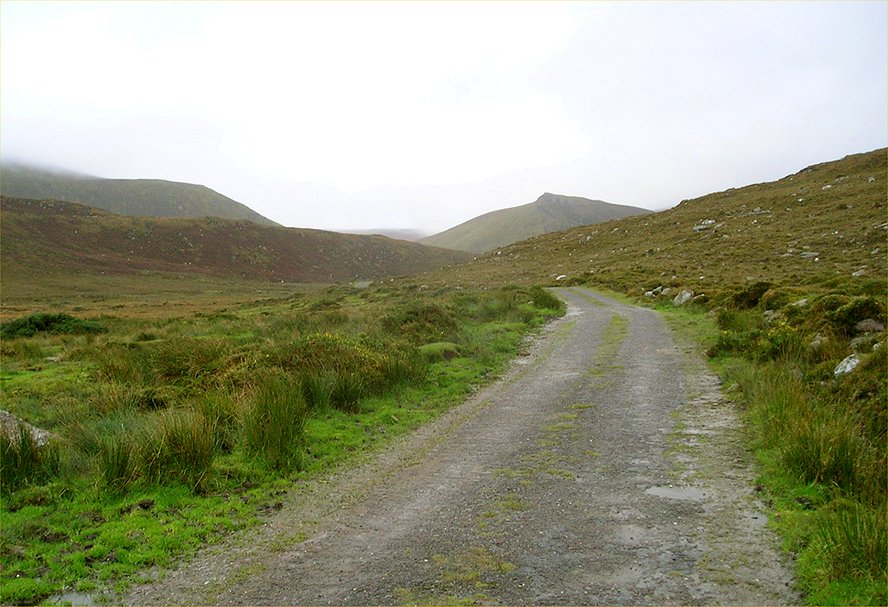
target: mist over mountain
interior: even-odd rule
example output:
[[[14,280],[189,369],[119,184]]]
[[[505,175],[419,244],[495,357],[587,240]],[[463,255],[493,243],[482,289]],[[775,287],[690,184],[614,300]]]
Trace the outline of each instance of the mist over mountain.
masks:
[[[279,225],[245,205],[202,185],[155,179],[107,179],[78,173],[56,168],[47,168],[28,164],[8,162],[0,166],[0,193],[6,196],[33,199],[51,199],[75,202],[122,215],[156,217],[216,217],[230,219],[245,219],[263,225]]]

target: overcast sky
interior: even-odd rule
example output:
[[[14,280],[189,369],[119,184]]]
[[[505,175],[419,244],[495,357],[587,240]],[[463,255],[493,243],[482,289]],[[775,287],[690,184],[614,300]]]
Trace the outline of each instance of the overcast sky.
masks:
[[[29,2],[2,0],[0,7],[0,155],[105,177],[158,178],[204,184],[285,225],[334,229],[401,227],[436,232],[491,210],[531,202],[545,191],[658,209],[710,192],[783,177],[808,165],[888,145],[888,5],[887,1],[791,2],[268,2]]]

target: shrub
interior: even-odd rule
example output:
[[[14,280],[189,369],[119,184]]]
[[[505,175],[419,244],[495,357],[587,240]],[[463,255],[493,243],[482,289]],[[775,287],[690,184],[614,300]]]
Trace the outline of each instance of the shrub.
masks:
[[[11,436],[5,430],[0,430],[0,486],[5,491],[13,491],[26,484],[37,484],[46,481],[58,473],[60,466],[60,457],[58,448],[52,442],[40,447],[30,431],[23,425],[19,424],[17,432]]]
[[[773,286],[770,282],[763,281],[759,281],[745,287],[735,293],[731,298],[732,305],[738,309],[743,310],[750,309],[756,307],[764,294]]]
[[[530,297],[533,304],[536,308],[547,309],[557,311],[562,311],[566,308],[563,301],[548,290],[539,286],[535,286],[530,289]]]
[[[84,320],[63,313],[55,314],[39,313],[0,324],[0,339],[11,339],[21,337],[30,337],[39,333],[60,334],[95,334],[107,332],[107,328],[96,322]]]
[[[827,316],[834,327],[845,335],[853,335],[855,331],[855,326],[859,321],[870,318],[885,322],[885,310],[883,302],[873,296],[864,296],[854,298],[830,312]]]
[[[304,426],[309,412],[302,395],[300,386],[283,374],[270,374],[263,380],[256,393],[252,404],[245,417],[243,438],[245,450],[276,469],[298,469],[302,465],[305,442]]]
[[[458,324],[449,311],[437,304],[414,302],[388,315],[382,319],[382,325],[386,330],[409,338],[419,344],[435,341],[452,340],[456,338],[458,331]]]

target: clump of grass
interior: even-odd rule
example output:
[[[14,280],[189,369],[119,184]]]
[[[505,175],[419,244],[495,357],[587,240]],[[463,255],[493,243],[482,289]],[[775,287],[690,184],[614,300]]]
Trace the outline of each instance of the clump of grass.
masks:
[[[148,481],[160,484],[181,483],[193,488],[200,487],[214,459],[214,446],[212,430],[203,416],[192,409],[165,411],[159,415],[153,428],[149,429],[147,438],[140,448],[140,472]]]
[[[451,341],[457,338],[458,324],[451,312],[441,305],[434,303],[413,302],[382,318],[382,325],[387,330],[409,338],[419,344],[437,341]]]
[[[538,308],[552,310],[560,312],[564,312],[565,306],[563,301],[549,291],[537,285],[530,288],[529,293],[533,305]]]
[[[242,414],[240,404],[235,396],[230,391],[216,390],[205,393],[198,401],[197,408],[202,414],[210,430],[214,447],[217,452],[224,453],[229,453],[233,451],[239,441],[242,422]]]
[[[300,385],[284,374],[273,373],[264,378],[256,391],[252,404],[246,413],[244,424],[243,445],[247,452],[263,460],[273,468],[287,470],[301,468],[305,444],[305,424],[309,411],[304,399]]]
[[[64,313],[53,314],[45,313],[37,313],[22,318],[0,323],[0,339],[12,339],[22,337],[31,337],[39,333],[58,334],[94,334],[107,332],[107,328],[97,322],[80,319]]]
[[[868,507],[852,501],[841,501],[833,511],[824,513],[820,518],[817,535],[815,539],[830,569],[829,577],[833,578],[866,576],[876,579],[884,576],[884,565],[888,560],[888,536],[884,509]]]
[[[137,468],[138,464],[133,443],[127,435],[111,435],[103,438],[98,455],[99,470],[101,474],[103,485],[107,490],[114,494],[124,494],[129,487],[139,474]]]
[[[58,474],[60,466],[60,455],[57,446],[51,443],[40,446],[30,431],[23,425],[19,424],[16,432],[10,436],[6,431],[0,430],[0,486],[5,491],[13,491],[27,484],[32,484],[44,482]]]

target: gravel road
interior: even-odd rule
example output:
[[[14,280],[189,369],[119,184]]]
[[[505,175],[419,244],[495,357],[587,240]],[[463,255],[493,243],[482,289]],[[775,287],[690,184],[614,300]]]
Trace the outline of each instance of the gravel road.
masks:
[[[120,601],[129,604],[319,604],[360,605],[433,603],[524,604],[792,604],[800,601],[754,492],[748,453],[744,450],[735,411],[690,345],[678,344],[659,314],[577,288],[557,291],[570,304],[566,316],[548,326],[534,342],[528,356],[518,359],[502,378],[450,412],[357,467],[296,488],[262,527],[237,535],[146,585],[136,587]]]

